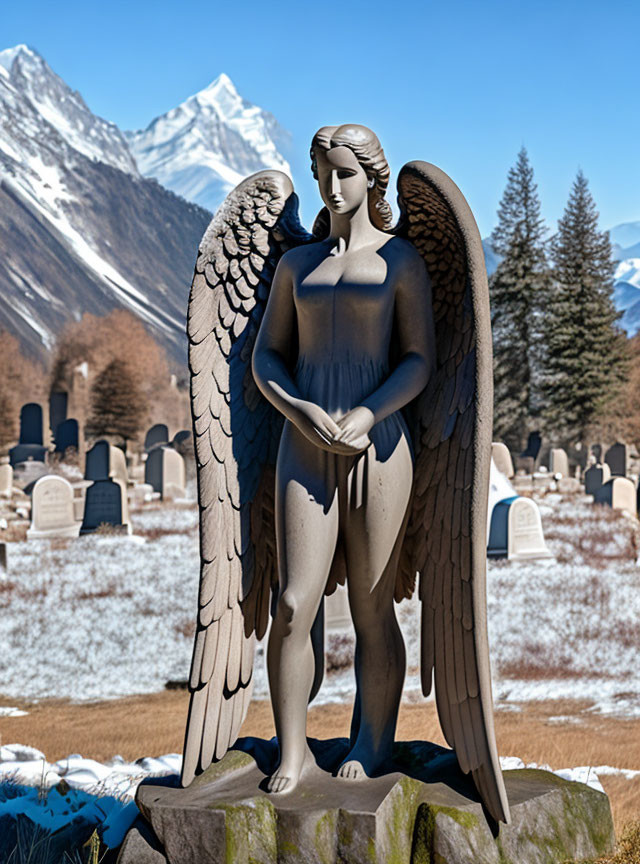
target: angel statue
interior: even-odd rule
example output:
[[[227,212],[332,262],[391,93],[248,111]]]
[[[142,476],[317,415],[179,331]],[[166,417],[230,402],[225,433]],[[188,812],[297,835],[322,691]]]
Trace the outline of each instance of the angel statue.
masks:
[[[273,794],[291,794],[312,757],[306,739],[307,706],[319,690],[324,668],[323,597],[346,582],[356,637],[355,665],[356,689],[349,753],[337,772],[346,784],[380,773],[391,755],[406,666],[405,649],[393,604],[411,596],[418,576],[421,605],[421,681],[425,697],[435,681],[435,697],[442,730],[464,773],[470,772],[486,809],[499,822],[510,818],[495,742],[486,616],[486,525],[492,427],[492,356],[488,290],[480,235],[465,198],[448,176],[429,162],[408,162],[398,176],[399,221],[395,229],[385,195],[391,171],[376,135],[360,124],[321,127],[311,144],[312,169],[324,204],[310,236],[301,228],[292,181],[280,171],[264,170],[239,183],[221,206],[201,241],[188,307],[189,356],[200,509],[201,578],[182,776],[183,787],[235,743],[250,700],[255,640],[265,636],[271,614],[267,666],[280,760],[266,787]]]

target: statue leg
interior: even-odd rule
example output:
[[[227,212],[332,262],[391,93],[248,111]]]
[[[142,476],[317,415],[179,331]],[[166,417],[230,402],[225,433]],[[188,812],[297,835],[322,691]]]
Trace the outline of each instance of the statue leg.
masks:
[[[307,708],[315,673],[315,663],[311,631],[326,585],[338,535],[338,503],[334,488],[330,489],[331,470],[327,470],[327,459],[333,458],[310,443],[294,430],[285,428],[279,453],[276,482],[276,527],[280,581],[278,602],[270,633],[267,657],[272,706],[280,750],[280,764],[268,783],[269,792],[291,792],[297,784],[308,752],[306,737]]]
[[[410,497],[413,468],[411,453],[403,436],[390,456],[384,463],[369,455],[365,495],[359,508],[350,500],[344,527],[345,533],[349,598],[356,636],[355,662],[358,716],[352,726],[351,749],[339,771],[339,776],[349,779],[359,779],[366,775],[371,776],[391,755],[406,666],[405,646],[395,613],[393,597],[398,562]]]

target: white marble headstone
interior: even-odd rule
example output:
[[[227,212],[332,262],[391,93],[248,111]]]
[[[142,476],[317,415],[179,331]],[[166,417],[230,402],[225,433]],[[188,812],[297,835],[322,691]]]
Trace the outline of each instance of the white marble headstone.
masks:
[[[13,467],[8,463],[0,465],[0,496],[7,497],[11,496],[13,485]]]
[[[614,477],[599,488],[594,495],[594,502],[605,504],[615,509],[627,512],[632,516],[636,516],[636,491],[634,483],[630,479],[623,477]]]
[[[38,480],[35,484],[32,492],[31,525],[27,532],[27,538],[34,539],[53,537],[77,537],[80,527],[75,517],[73,502],[74,495],[72,485],[65,479],[55,475],[46,475]]]
[[[503,442],[494,442],[492,445],[492,458],[498,470],[508,478],[514,477],[514,470],[512,458],[508,448]]]
[[[566,451],[561,448],[552,448],[550,452],[549,467],[550,473],[554,475],[560,475],[563,477],[570,477],[568,457]]]

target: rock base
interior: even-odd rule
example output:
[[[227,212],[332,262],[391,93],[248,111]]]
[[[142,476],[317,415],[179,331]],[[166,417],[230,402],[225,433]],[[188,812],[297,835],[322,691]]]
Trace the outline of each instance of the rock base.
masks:
[[[498,826],[484,811],[472,783],[460,771],[452,751],[424,742],[399,742],[387,774],[361,782],[342,780],[332,775],[348,751],[347,739],[309,742],[317,764],[307,767],[298,787],[291,795],[273,796],[265,791],[266,779],[275,767],[277,752],[276,742],[242,738],[220,763],[212,765],[186,789],[175,788],[175,782],[141,784],[135,800],[153,833],[144,837],[138,825],[125,840],[117,864],[224,864],[427,864],[542,864],[595,857],[613,850],[615,839],[608,797],[589,787],[540,770],[520,770],[503,772],[511,808],[512,824]]]

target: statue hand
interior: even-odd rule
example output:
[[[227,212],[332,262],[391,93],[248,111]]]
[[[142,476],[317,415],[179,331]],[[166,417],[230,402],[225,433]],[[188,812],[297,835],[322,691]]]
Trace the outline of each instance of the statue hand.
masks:
[[[298,417],[294,422],[300,432],[315,445],[329,452],[345,455],[353,455],[365,449],[370,443],[367,434],[343,439],[345,431],[338,422],[334,421],[324,409],[312,402],[304,402],[299,408]],[[340,423],[346,418],[341,418]]]
[[[375,422],[375,417],[372,411],[368,408],[364,406],[357,406],[342,417],[337,424],[340,428],[340,432],[336,440],[340,444],[346,445],[356,451],[360,451],[366,449],[370,444],[369,434]]]

